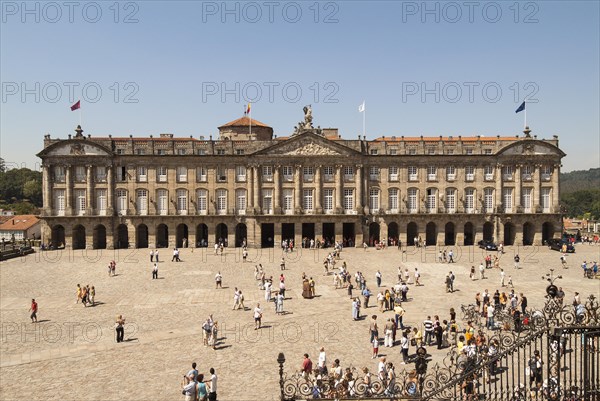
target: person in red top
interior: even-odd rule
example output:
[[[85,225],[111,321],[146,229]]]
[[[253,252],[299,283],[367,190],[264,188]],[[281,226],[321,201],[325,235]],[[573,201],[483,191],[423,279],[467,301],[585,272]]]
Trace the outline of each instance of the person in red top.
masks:
[[[37,322],[37,317],[38,305],[34,298],[33,300],[32,298],[31,306],[29,310],[31,313],[30,317],[33,323]]]
[[[309,357],[309,355],[305,353],[304,355],[304,359],[302,364],[301,369],[302,372],[305,377],[311,373],[312,371],[312,362]]]

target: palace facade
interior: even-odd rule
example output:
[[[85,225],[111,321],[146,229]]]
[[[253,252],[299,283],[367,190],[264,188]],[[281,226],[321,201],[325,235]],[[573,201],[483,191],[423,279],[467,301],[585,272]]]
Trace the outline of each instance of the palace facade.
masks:
[[[78,125],[75,135],[64,139],[44,138],[44,149],[37,155],[42,159],[43,177],[42,239],[44,243],[81,249],[211,246],[218,241],[237,247],[245,241],[251,247],[271,247],[285,239],[294,239],[298,247],[304,238],[343,241],[347,246],[398,241],[410,245],[419,237],[429,245],[474,245],[480,240],[491,240],[509,245],[541,244],[561,232],[559,178],[561,159],[566,155],[558,148],[558,138],[539,139],[526,129],[523,136],[501,137],[394,137],[342,139],[337,129],[313,128],[311,110],[290,136],[277,138],[269,126],[246,116],[219,127],[219,139],[178,138],[166,133],[156,137],[90,137]]]

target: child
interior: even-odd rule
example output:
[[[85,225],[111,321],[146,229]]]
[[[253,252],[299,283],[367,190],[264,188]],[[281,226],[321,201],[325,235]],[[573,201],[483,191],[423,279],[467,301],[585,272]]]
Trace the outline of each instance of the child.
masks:
[[[377,336],[374,336],[372,343],[373,349],[373,353],[372,358],[374,359],[378,357],[379,340],[378,340]]]
[[[514,288],[513,281],[512,282],[512,277],[513,276],[509,275],[508,280],[508,285],[512,288]]]

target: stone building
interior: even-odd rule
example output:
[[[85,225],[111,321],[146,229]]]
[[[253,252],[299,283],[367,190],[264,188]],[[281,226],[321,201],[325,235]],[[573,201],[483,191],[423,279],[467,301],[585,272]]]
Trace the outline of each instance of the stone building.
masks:
[[[398,241],[410,245],[419,237],[429,245],[472,245],[483,239],[512,244],[538,244],[560,233],[559,174],[563,153],[558,147],[558,138],[538,139],[526,128],[524,136],[500,137],[395,137],[342,139],[336,128],[313,128],[310,106],[291,136],[277,138],[267,124],[245,117],[219,127],[219,139],[176,138],[169,134],[139,138],[84,136],[81,127],[66,139],[52,139],[47,134],[41,153],[43,172],[43,241],[80,248],[95,248],[211,246],[218,240],[229,246],[240,246],[246,239],[248,246],[271,247],[285,239],[294,239],[298,247],[304,238],[344,241],[347,246]]]

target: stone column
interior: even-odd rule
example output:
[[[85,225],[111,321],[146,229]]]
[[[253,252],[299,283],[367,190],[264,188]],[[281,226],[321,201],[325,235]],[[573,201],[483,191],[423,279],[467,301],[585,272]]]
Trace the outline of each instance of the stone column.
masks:
[[[65,216],[71,216],[73,213],[72,188],[73,186],[71,170],[72,170],[72,165],[65,165],[66,172],[65,185],[66,186],[65,197]]]
[[[249,166],[248,171],[248,182],[247,189],[248,187],[247,208],[248,210],[253,211],[254,205],[253,192],[254,194],[254,181],[255,177],[254,170],[254,166]]]
[[[336,165],[335,180],[335,206],[334,204],[336,214],[343,214],[343,207],[342,209],[343,201],[343,184],[342,165]]]
[[[253,188],[253,206],[255,213],[256,214],[260,213],[260,188],[259,184],[260,178],[260,166],[253,166],[254,173]]]
[[[43,207],[44,215],[50,216],[52,213],[51,209],[52,207],[51,197],[52,197],[51,191],[50,180],[51,180],[50,173],[50,166],[44,164],[42,165],[43,181]]]
[[[541,176],[540,178],[541,170],[541,165],[536,164],[532,166],[534,167],[533,178],[533,182],[534,188],[532,196],[533,197],[532,201],[533,211],[536,212],[541,206]]]
[[[552,190],[551,194],[552,198],[552,204],[553,206],[552,211],[555,213],[560,213],[560,189],[559,182],[560,168],[560,164],[555,164],[553,169],[551,178],[552,182]]]
[[[520,209],[521,203],[521,167],[520,165],[516,165],[514,169],[514,206],[516,210],[513,211],[514,212],[519,209]]]
[[[274,201],[274,214],[282,214],[281,205],[281,190],[280,165],[275,165],[274,168],[274,191],[273,195]],[[279,238],[281,243],[281,232]],[[281,231],[281,226],[280,229]],[[277,232],[277,227],[276,230]]]
[[[363,166],[359,164],[360,165],[356,165],[356,175],[355,179],[356,191],[356,209],[359,215],[363,213],[362,189],[363,187],[362,176],[362,168]]]
[[[296,164],[295,169],[295,179],[294,183],[295,201],[294,209],[296,214],[302,214],[302,178],[303,180],[302,173],[302,166]]]
[[[114,170],[113,166],[108,166],[107,169],[107,212],[106,210],[107,216],[114,216]]]
[[[93,169],[93,165],[87,165],[86,168],[86,215],[94,215],[93,200],[93,175],[92,173]]]
[[[503,200],[502,199],[502,166],[503,165],[499,164],[496,166],[495,177],[495,191],[494,212],[496,212],[501,204]],[[503,212],[503,207],[501,211],[499,212]]]
[[[316,165],[315,168],[315,174],[314,178],[315,188],[315,213],[320,214],[323,212],[322,206],[321,195],[321,165]]]

